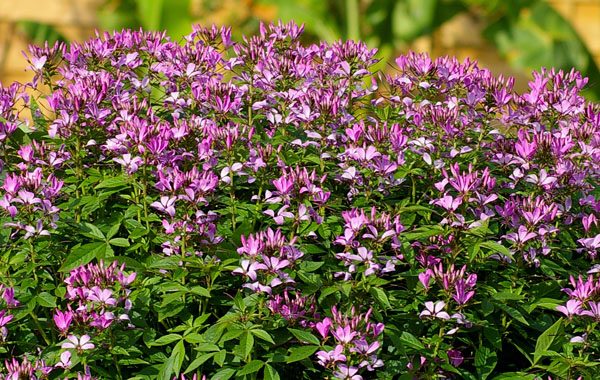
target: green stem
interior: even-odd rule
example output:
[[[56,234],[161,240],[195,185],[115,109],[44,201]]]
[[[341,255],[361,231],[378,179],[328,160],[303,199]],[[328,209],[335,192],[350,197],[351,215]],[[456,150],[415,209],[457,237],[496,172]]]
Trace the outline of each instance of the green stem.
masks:
[[[78,131],[76,134],[75,161],[76,167],[76,176],[77,180],[75,186],[76,186],[75,191],[76,199],[79,199],[81,195],[79,189],[82,178],[81,158],[80,155],[81,145],[81,141]],[[81,214],[80,207],[79,204],[76,208],[75,213],[77,223],[81,223]]]
[[[351,40],[358,41],[360,40],[359,11],[359,0],[346,0],[346,11],[347,33],[347,38]]]
[[[48,346],[52,345],[51,344],[51,343],[43,329],[37,317],[33,312],[34,311],[30,311],[29,314],[31,317],[34,323],[38,329],[43,339]]]
[[[38,279],[37,274],[37,270],[35,260],[35,252],[33,244],[30,239],[29,242],[30,251],[31,261],[33,265],[34,270],[33,271],[33,275],[36,282],[37,284]]]
[[[144,158],[143,156],[144,163],[142,169],[142,177],[143,175],[142,182],[143,187],[142,192],[142,199],[146,229],[150,230],[149,224],[148,213],[148,207],[146,199],[147,195],[147,154],[148,153],[144,152]]]

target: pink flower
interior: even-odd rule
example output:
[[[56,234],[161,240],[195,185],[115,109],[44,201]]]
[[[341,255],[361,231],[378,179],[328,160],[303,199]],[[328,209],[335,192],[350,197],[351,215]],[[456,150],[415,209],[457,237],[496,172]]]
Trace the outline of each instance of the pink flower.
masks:
[[[102,289],[95,285],[91,290],[87,297],[89,300],[98,302],[104,305],[116,306],[116,300],[112,296],[112,291],[109,289]]]
[[[570,319],[575,315],[579,315],[581,311],[581,307],[582,305],[581,301],[572,299],[568,301],[567,300],[566,306],[557,306],[556,309],[564,314]]]
[[[268,268],[263,264],[255,262],[251,262],[250,260],[242,260],[240,264],[242,267],[237,268],[232,271],[233,274],[240,274],[249,278],[253,281],[256,281],[257,275],[256,270],[265,270]]]
[[[80,339],[73,335],[68,335],[68,339],[69,341],[62,344],[60,348],[71,348],[79,350],[77,351],[85,350],[89,350],[95,348],[94,344],[90,342],[91,338],[87,335],[83,335]]]
[[[53,317],[55,324],[62,334],[65,334],[68,330],[73,318],[73,314],[72,311],[65,311],[64,313],[57,309],[56,308],[56,312]]]
[[[65,369],[71,366],[72,364],[70,360],[71,356],[72,355],[70,351],[65,351],[61,354],[60,358],[60,362],[59,362],[54,366],[57,368],[65,368]]]
[[[317,322],[315,326],[320,335],[325,339],[328,335],[329,331],[332,326],[332,322],[330,318],[329,317],[325,317],[322,322]]]
[[[143,160],[139,157],[134,157],[133,159],[131,154],[124,154],[122,158],[114,158],[113,160],[126,168],[126,173],[128,174],[132,174],[136,172],[137,172],[139,165],[143,164]]]
[[[0,313],[0,327],[2,327],[4,326],[14,318],[14,316],[12,315],[7,315],[5,310],[1,310]]]
[[[357,335],[357,332],[353,331],[352,331],[351,327],[347,325],[343,327],[339,326],[338,327],[335,331],[332,331],[332,335],[333,335],[335,339],[342,343],[346,344],[351,342],[353,338]]]
[[[343,364],[339,364],[338,367],[338,371],[337,371],[332,374],[340,379],[347,380],[363,380],[362,376],[361,376],[357,374],[359,368],[351,366],[349,368],[347,365]]]
[[[330,364],[339,361],[345,362],[348,358],[342,354],[343,350],[343,345],[337,345],[334,350],[328,352],[326,351],[318,351],[316,354],[318,359],[318,363],[326,368]]]

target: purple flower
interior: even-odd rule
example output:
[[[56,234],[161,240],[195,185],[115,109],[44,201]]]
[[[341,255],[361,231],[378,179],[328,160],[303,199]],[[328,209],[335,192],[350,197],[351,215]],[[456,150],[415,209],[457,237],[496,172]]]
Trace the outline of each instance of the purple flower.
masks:
[[[426,301],[425,304],[425,309],[420,314],[420,318],[426,317],[437,318],[448,320],[450,317],[448,313],[443,310],[446,305],[444,301],[439,301],[434,304],[432,301]]]
[[[174,206],[177,199],[178,198],[166,196],[161,196],[160,201],[156,201],[150,204],[151,207],[155,208],[160,211],[166,213],[172,218],[174,218],[176,211]]]
[[[575,315],[579,315],[581,313],[581,309],[582,303],[580,302],[582,301],[570,299],[572,300],[567,301],[566,306],[557,306],[556,309],[564,314],[570,319]]]
[[[255,262],[251,262],[250,260],[242,260],[240,264],[242,267],[237,268],[232,271],[233,274],[240,274],[249,278],[253,281],[256,281],[257,275],[256,270],[265,270],[268,268],[264,264]]]
[[[131,154],[127,153],[122,156],[122,158],[114,158],[113,160],[126,168],[126,173],[128,174],[132,174],[136,172],[137,172],[138,168],[143,162],[141,158],[136,156],[132,158]]]
[[[334,372],[333,375],[340,379],[345,380],[363,380],[362,376],[358,375],[357,373],[359,369],[356,367],[350,366],[349,368],[347,365],[343,364],[339,364],[338,367],[338,371]]]

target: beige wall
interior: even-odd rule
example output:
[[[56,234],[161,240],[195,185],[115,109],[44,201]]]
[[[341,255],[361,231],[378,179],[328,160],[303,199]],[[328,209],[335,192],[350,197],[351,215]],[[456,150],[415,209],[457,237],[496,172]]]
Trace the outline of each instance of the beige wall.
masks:
[[[17,28],[15,23],[20,20],[29,20],[51,24],[69,39],[82,41],[92,35],[98,23],[96,10],[105,0],[0,0],[0,81],[6,85],[15,81],[25,82],[31,79],[30,73],[23,70],[27,65],[20,51],[27,50],[27,37]],[[478,30],[484,27],[475,17],[464,14],[445,24],[431,36],[420,39],[411,44],[411,48],[418,51],[427,51],[434,56],[443,55],[455,55],[462,60],[467,56],[479,61],[482,67],[488,67],[496,74],[515,76],[521,88],[526,85],[528,76],[508,66],[498,55],[493,47],[482,39]],[[547,0],[551,5],[572,23],[595,57],[596,64],[600,65],[600,0]]]

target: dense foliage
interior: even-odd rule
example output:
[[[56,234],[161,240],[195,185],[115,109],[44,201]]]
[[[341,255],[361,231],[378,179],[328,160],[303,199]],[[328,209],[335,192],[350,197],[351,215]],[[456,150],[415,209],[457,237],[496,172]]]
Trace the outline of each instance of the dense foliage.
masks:
[[[195,27],[183,44],[173,43],[161,33],[122,31],[79,44],[32,47],[28,58],[36,77],[31,84],[2,87],[0,95],[1,185],[0,189],[2,301],[0,312],[2,379],[64,378],[149,379],[196,378],[221,379],[540,379],[593,378],[599,358],[600,285],[598,264],[600,197],[597,187],[600,170],[600,108],[578,95],[587,81],[578,74],[544,70],[535,74],[528,93],[514,94],[511,79],[496,78],[472,62],[413,54],[396,58],[397,71],[390,77],[371,73],[375,52],[359,41],[303,46],[297,41],[303,29],[292,23],[261,27],[260,35],[232,43],[228,29]]]

